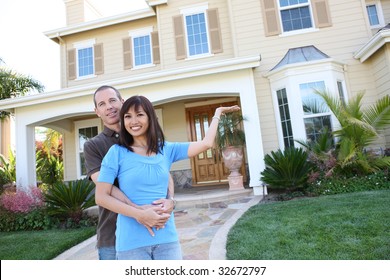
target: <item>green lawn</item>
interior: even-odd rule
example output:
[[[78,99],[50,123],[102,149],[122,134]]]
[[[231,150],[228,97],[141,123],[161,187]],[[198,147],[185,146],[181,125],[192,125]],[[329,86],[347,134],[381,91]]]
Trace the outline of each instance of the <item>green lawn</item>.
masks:
[[[338,195],[323,196],[314,198],[306,198],[289,201],[259,204],[251,208],[238,220],[229,233],[227,241],[227,258],[242,260],[335,260],[390,260],[390,189],[378,191],[360,192]]]
[[[58,255],[70,248],[94,235],[96,232],[96,227],[86,227],[86,228],[59,230],[31,231],[25,232],[26,231],[10,232],[0,232],[0,260],[49,260],[54,258]]]

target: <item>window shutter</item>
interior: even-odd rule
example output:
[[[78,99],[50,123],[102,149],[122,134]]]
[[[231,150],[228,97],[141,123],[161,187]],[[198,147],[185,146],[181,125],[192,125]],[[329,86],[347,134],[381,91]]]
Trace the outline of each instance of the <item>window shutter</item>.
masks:
[[[104,73],[104,69],[103,50],[103,44],[97,44],[95,45],[94,46],[94,59],[95,75],[100,75]]]
[[[265,29],[265,35],[267,36],[271,36],[280,34],[281,32],[280,24],[279,19],[279,13],[276,1],[274,0],[261,0]]]
[[[131,69],[132,67],[132,62],[131,37],[127,37],[129,38],[125,38],[122,40],[123,48],[123,53],[124,69]]]
[[[209,32],[211,48],[211,52],[214,53],[221,53],[223,50],[222,46],[222,42],[220,28],[218,13],[218,9],[208,9],[207,12],[208,18]]]
[[[76,50],[74,49],[69,49],[67,55],[67,60],[68,76],[68,80],[72,80],[76,79]]]
[[[160,64],[160,51],[159,42],[158,31],[153,31],[155,32],[151,32],[152,47],[153,57],[153,63],[156,64]]]
[[[183,17],[184,16],[180,15],[179,16],[175,16],[173,17],[174,31],[175,38],[176,52],[176,59],[178,60],[187,58],[186,57],[186,52],[185,37],[184,26]]]
[[[323,27],[327,27],[332,25],[331,20],[328,3],[327,0],[312,0],[313,12],[314,19],[315,21],[316,27],[320,28]]]

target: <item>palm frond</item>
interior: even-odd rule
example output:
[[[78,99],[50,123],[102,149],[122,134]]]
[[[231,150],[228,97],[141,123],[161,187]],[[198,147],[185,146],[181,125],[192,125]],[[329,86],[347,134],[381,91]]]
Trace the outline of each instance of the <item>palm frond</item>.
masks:
[[[390,96],[388,95],[387,95],[382,98],[378,100],[375,104],[369,107],[364,111],[363,118],[364,121],[369,124],[376,129],[381,129],[389,125],[390,125]]]

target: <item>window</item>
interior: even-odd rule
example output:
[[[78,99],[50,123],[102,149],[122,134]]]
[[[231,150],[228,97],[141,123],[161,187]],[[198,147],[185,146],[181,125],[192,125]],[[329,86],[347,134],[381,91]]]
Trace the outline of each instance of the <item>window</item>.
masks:
[[[184,17],[185,34],[186,38],[187,52],[187,57],[190,57],[210,54],[208,27],[207,24],[207,16],[206,12],[207,10],[207,6],[200,6],[187,9],[181,11]]]
[[[132,54],[133,54],[132,58],[134,62],[133,67],[138,67],[143,66],[152,65],[153,60],[152,53],[152,43],[151,36],[152,28],[147,28],[143,29],[129,32],[129,35],[132,41]]]
[[[133,69],[153,66],[160,63],[159,43],[157,31],[153,31],[153,27],[143,28],[144,29],[134,30],[129,32],[129,37],[123,39],[123,49],[124,69]]]
[[[150,36],[142,36],[133,39],[134,45],[134,56],[135,66],[143,65],[147,64],[151,64],[152,60],[151,55],[151,43]]]
[[[321,91],[325,91],[325,85],[324,81],[314,82],[304,83],[299,85],[304,116],[303,118],[305,127],[306,135],[306,139],[309,140],[315,141],[324,129],[324,127],[328,127],[328,131],[331,131],[331,116],[329,109],[321,97],[314,93],[316,90]]]
[[[279,0],[281,19],[283,30],[285,32],[303,29],[310,28],[313,26],[312,21],[310,9],[309,2],[308,0]]]
[[[82,77],[94,74],[93,53],[93,49],[92,47],[88,47],[86,48],[82,48],[77,50],[78,73],[78,77]]]
[[[204,54],[209,54],[208,38],[205,17],[206,19],[205,13],[200,13],[198,14],[188,15],[185,17],[187,37],[188,48],[189,56],[199,55]]]
[[[333,130],[337,129],[339,125],[337,120],[328,107],[322,97],[317,94],[316,90],[322,91],[325,90],[335,98],[341,98],[342,95],[347,103],[347,94],[345,86],[344,67],[342,63],[328,60],[325,53],[323,59],[313,60],[306,64],[301,62],[295,63],[283,64],[283,67],[277,67],[265,75],[269,80],[271,88],[278,136],[278,144],[281,149],[289,147],[297,146],[296,140],[304,141],[311,140],[317,140],[319,135],[323,133],[326,126],[329,133]]]
[[[84,152],[84,143],[98,134],[100,129],[100,119],[95,120],[81,121],[75,122],[76,132],[76,142],[77,160],[76,158],[77,166],[77,174],[79,178],[87,175],[85,163]]]
[[[371,27],[376,28],[380,27],[384,25],[383,13],[382,12],[381,6],[379,1],[375,2],[368,3],[366,4],[366,8],[369,21]]]
[[[68,50],[67,60],[68,74],[68,78],[69,80],[89,78],[99,74],[103,74],[103,44],[96,44],[94,39],[81,42],[75,43],[73,49]]]
[[[284,33],[291,34],[304,30],[315,30],[315,28],[322,28],[332,26],[330,11],[328,5],[328,0],[261,0],[263,18],[264,20],[264,30],[266,36],[272,36],[279,35]]]
[[[337,81],[337,87],[340,100],[342,103],[343,104],[345,105],[346,104],[345,99],[344,91],[343,87],[343,83],[341,81]]]
[[[222,52],[222,40],[219,23],[218,9],[208,9],[207,5],[200,5],[202,6],[193,7],[181,10],[181,15],[173,17],[174,30],[176,47],[176,58],[179,59],[202,57]]]
[[[286,89],[284,88],[282,89],[277,91],[277,96],[281,123],[283,136],[284,146],[287,147],[294,147],[294,142],[292,130],[290,113],[289,108],[287,97]]]
[[[81,43],[74,44],[76,51],[76,60],[77,78],[82,78],[94,75],[94,51],[93,47],[95,43],[95,40],[88,40],[90,41],[79,42]]]

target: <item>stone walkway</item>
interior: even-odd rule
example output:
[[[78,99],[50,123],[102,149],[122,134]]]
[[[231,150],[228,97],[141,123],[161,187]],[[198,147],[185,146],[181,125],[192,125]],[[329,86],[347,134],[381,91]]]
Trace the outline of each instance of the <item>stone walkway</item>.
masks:
[[[176,198],[178,202],[175,212],[175,220],[183,253],[183,260],[194,260],[225,259],[225,252],[226,238],[229,230],[240,216],[250,207],[260,202],[263,196],[254,196],[251,189],[246,189],[242,191],[231,191],[220,189],[219,190],[201,191],[194,191],[193,193],[177,194]],[[56,260],[98,260],[96,246],[96,235],[58,256]]]

